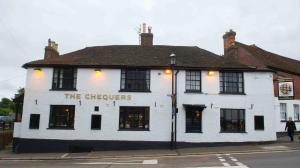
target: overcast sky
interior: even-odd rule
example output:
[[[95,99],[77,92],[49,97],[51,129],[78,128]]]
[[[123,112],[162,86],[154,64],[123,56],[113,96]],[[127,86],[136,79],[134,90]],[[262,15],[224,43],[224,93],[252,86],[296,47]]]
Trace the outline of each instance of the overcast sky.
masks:
[[[138,38],[137,27],[144,22],[152,26],[154,37],[154,44],[197,46],[218,54],[223,54],[223,45],[222,36],[226,30],[232,29],[237,32],[236,40],[248,44],[253,44],[281,55],[300,60],[300,0],[247,0],[186,0],[182,1],[176,0],[111,0],[105,1],[101,0],[0,0],[0,97],[12,97],[19,87],[24,87],[26,70],[20,67],[26,62],[43,58],[44,48],[47,44],[47,39],[50,38],[58,43],[59,52],[62,54],[90,46],[121,44],[138,44]]]

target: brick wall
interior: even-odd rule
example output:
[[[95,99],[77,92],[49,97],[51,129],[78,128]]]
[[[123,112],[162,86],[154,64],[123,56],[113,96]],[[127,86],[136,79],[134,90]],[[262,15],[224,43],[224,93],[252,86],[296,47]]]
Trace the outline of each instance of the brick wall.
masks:
[[[273,75],[274,83],[274,93],[277,98],[278,96],[278,81],[276,80],[278,76],[292,78],[294,82],[294,99],[299,99],[300,101],[300,76],[280,71],[278,71]]]

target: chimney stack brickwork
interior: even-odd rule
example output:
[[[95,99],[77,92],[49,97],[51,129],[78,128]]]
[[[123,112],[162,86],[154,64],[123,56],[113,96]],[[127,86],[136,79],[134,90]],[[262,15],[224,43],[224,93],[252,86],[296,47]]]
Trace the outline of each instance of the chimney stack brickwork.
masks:
[[[51,39],[48,39],[48,46],[45,47],[45,52],[44,57],[45,61],[46,59],[50,59],[59,57],[59,52],[57,51],[58,47],[58,44],[54,42],[56,41],[51,41]]]
[[[231,47],[235,45],[235,40],[236,32],[234,32],[234,31],[230,29],[230,31],[225,33],[223,36],[224,44],[224,55],[226,54],[227,50]]]
[[[153,35],[151,31],[151,27],[149,25],[147,30],[146,28],[146,24],[144,23],[143,23],[142,28],[142,32],[140,34],[140,42],[141,44],[139,45],[144,46],[153,46]],[[148,29],[148,33],[147,31]]]

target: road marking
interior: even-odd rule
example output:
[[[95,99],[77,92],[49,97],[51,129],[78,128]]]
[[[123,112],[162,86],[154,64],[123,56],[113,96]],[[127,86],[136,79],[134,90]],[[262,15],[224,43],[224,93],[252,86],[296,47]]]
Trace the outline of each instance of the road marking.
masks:
[[[60,157],[63,158],[64,158],[69,155],[69,153],[65,153],[65,154]]]
[[[289,150],[290,148],[286,146],[263,146],[260,148],[267,150]]]
[[[223,163],[222,162],[223,166],[228,167],[232,166],[228,163]]]
[[[244,164],[240,162],[236,162],[235,164],[237,164],[239,166],[246,166]]]
[[[146,165],[151,165],[158,164],[158,160],[128,160],[130,161],[125,161],[109,162],[86,162],[74,163],[72,164],[87,165],[141,165],[139,164]]]
[[[222,162],[226,162],[226,160],[224,159],[218,159]]]
[[[143,160],[143,164],[158,164],[158,160]]]
[[[214,166],[212,167],[185,167],[188,168],[250,168],[246,166]]]

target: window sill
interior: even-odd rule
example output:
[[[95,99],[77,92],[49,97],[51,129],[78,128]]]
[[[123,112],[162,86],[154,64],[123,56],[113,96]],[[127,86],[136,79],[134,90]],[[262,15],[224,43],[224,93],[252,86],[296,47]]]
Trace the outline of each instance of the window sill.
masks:
[[[46,128],[49,130],[76,130],[73,128]]]
[[[287,120],[282,120],[279,122],[287,122]]]
[[[184,133],[204,133],[201,131],[187,131]]]
[[[49,91],[77,91],[77,89],[49,89]]]
[[[263,129],[255,129],[255,131],[266,131]]]
[[[190,94],[188,93],[195,94],[203,94],[203,92],[202,91],[192,90],[186,90],[184,93]]]
[[[248,132],[244,131],[240,131],[242,132],[234,131],[229,131],[231,132],[227,131],[221,131],[218,133],[239,133],[244,134]]]
[[[92,128],[90,129],[93,131],[100,131],[102,129]]]
[[[145,93],[151,93],[151,91],[150,90],[142,91],[126,90],[119,90],[119,92],[132,92]]]
[[[221,92],[218,94],[225,95],[247,95],[244,93],[229,93],[225,92]]]
[[[39,128],[29,128],[29,130],[39,130]]]
[[[120,129],[117,131],[150,131],[150,129]]]

